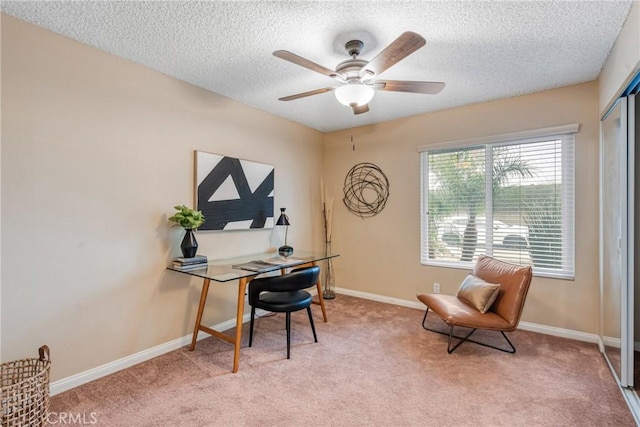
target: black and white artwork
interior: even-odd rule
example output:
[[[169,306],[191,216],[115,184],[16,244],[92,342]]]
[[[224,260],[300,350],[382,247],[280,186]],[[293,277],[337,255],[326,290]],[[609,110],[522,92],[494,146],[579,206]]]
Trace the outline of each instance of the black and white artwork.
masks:
[[[273,228],[274,224],[274,166],[200,151],[195,151],[196,173],[196,207],[205,215],[205,222],[198,230],[239,230]]]

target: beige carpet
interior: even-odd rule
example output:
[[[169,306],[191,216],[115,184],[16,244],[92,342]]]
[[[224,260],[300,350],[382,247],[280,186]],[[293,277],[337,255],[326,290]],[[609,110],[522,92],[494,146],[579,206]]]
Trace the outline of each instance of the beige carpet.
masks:
[[[422,311],[340,295],[335,300],[327,301],[329,323],[322,323],[319,307],[313,307],[319,342],[314,344],[305,310],[293,314],[292,360],[286,360],[286,342],[283,315],[257,319],[253,348],[248,348],[248,323],[245,327],[239,373],[231,374],[233,349],[229,344],[213,338],[200,341],[194,353],[183,348],[51,398],[51,410],[57,413],[84,414],[85,420],[98,420],[97,425],[116,426],[546,426],[634,426],[634,421],[596,345],[523,331],[508,334],[518,351],[512,355],[466,342],[449,356],[446,351],[446,337],[421,329]]]

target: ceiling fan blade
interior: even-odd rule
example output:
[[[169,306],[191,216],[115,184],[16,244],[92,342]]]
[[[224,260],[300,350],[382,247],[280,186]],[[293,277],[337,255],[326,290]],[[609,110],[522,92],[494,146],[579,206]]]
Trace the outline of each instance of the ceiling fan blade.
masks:
[[[401,60],[405,58],[426,44],[426,40],[418,34],[413,32],[406,32],[401,35],[374,58],[360,71],[360,76],[364,78],[368,75],[378,75],[386,70]]]
[[[278,50],[273,52],[273,55],[277,57],[319,73],[327,76],[332,77],[336,76],[336,72],[293,53],[285,50]]]
[[[377,90],[404,92],[428,94],[436,94],[443,90],[446,84],[442,82],[408,81],[388,80],[376,80],[374,84]]]
[[[363,106],[352,105],[352,108],[355,115],[356,115],[368,112],[369,111],[369,107],[368,104],[361,105]]]
[[[331,91],[335,89],[334,87],[327,87],[329,88],[324,88],[296,94],[280,98],[278,99],[281,101],[289,101],[298,99],[306,97],[323,93]]]

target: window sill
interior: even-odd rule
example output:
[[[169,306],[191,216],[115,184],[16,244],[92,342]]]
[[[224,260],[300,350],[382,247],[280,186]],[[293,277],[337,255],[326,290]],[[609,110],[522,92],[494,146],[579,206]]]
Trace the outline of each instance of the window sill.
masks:
[[[476,262],[456,262],[438,261],[430,260],[429,262],[421,261],[421,265],[435,267],[451,268],[461,270],[472,271]],[[575,281],[575,275],[572,273],[561,273],[548,271],[542,270],[544,271],[537,270],[534,266],[533,273],[533,277],[542,277],[560,280],[571,281]]]

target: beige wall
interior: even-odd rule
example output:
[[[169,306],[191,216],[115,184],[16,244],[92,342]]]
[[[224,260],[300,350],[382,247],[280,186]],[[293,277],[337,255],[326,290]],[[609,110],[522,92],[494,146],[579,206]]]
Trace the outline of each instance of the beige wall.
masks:
[[[191,333],[202,281],[164,270],[169,260],[178,255],[182,230],[168,227],[167,217],[175,204],[193,205],[193,150],[202,150],[276,165],[276,207],[286,206],[292,222],[288,240],[297,248],[321,249],[321,223],[318,181],[322,163],[322,135],[305,127],[259,111],[2,14],[2,304],[1,309],[2,361],[33,356],[44,342],[52,348],[53,380],[79,373]],[[268,250],[271,231],[238,231],[234,232],[198,232],[199,252],[218,258]],[[232,284],[211,286],[204,323],[213,324],[233,318],[237,288]]]
[[[636,0],[612,48],[599,76],[599,110],[602,115],[609,109],[615,99],[619,96],[621,91],[628,85],[633,77],[640,69],[640,1]]]
[[[599,110],[601,117],[605,114],[628,86],[631,81],[640,70],[640,1],[635,1],[629,14],[613,46],[603,67],[598,80],[599,86]],[[611,300],[607,295],[610,290],[602,288],[603,309],[602,332],[605,337],[611,337],[620,336],[620,322],[610,318],[610,313],[620,312],[620,301]],[[638,334],[640,330],[640,316],[636,315],[634,329],[636,333],[636,341],[639,341]],[[636,255],[638,250],[640,231],[636,225],[635,232]],[[636,297],[635,304],[635,313],[640,313],[640,298]],[[640,257],[636,256],[635,272],[640,271]],[[636,224],[638,224],[638,207],[639,200],[636,196]],[[636,151],[636,182],[638,181],[639,173]],[[635,111],[640,115],[640,109]],[[638,287],[638,279],[635,286]]]
[[[597,157],[599,113],[627,76],[629,65],[615,52],[634,51],[638,44],[619,42],[599,81],[520,97],[438,112],[352,130],[357,150],[352,152],[349,131],[321,134],[40,29],[1,14],[2,59],[1,206],[2,211],[0,356],[3,361],[30,356],[43,342],[51,345],[54,359],[53,380],[64,378],[190,333],[201,283],[163,269],[169,260],[179,254],[180,229],[169,229],[166,218],[174,204],[192,204],[193,150],[203,150],[276,165],[276,206],[286,206],[295,224],[289,231],[294,247],[322,247],[317,179],[322,174],[335,199],[333,248],[342,256],[335,261],[337,286],[413,301],[416,293],[430,291],[433,282],[441,282],[443,292],[454,293],[466,270],[420,266],[419,177],[418,145],[485,136],[576,122],[582,123],[576,138],[576,281],[535,278],[523,316],[524,321],[593,333],[598,329]],[[363,220],[349,213],[341,202],[343,178],[351,166],[366,160],[380,165],[391,181],[391,196],[385,209],[379,216]],[[269,248],[270,231],[197,233],[201,253],[218,258]],[[236,287],[231,284],[211,288],[204,323],[212,324],[232,318]],[[635,35],[640,8],[636,2],[623,34]]]
[[[467,139],[579,122],[580,129],[576,136],[576,269],[575,281],[535,277],[522,315],[524,321],[590,333],[598,333],[599,294],[598,289],[598,87],[596,82],[583,84],[502,100],[442,111],[355,129],[353,133],[356,149],[352,150],[349,130],[325,135],[325,182],[338,201],[334,209],[333,249],[341,255],[335,262],[337,286],[415,302],[415,293],[431,291],[433,282],[439,282],[443,293],[454,294],[467,270],[426,266],[420,264],[420,209],[419,156],[416,147],[420,145]],[[348,212],[341,200],[344,176],[358,162],[372,162],[380,167],[390,180],[390,197],[384,210],[375,217],[362,219]]]
[[[2,296],[2,265],[1,261],[2,257],[2,245],[0,244],[0,360],[3,360],[1,356],[2,352],[2,317],[1,313],[2,301],[1,294]],[[2,139],[1,132],[2,114],[2,110],[0,107],[0,178],[2,173],[2,153]],[[1,44],[2,36],[2,19],[0,19],[0,63],[1,65],[1,60],[2,42]],[[1,92],[2,88],[2,81],[1,77],[2,71],[0,65],[0,101],[2,98]],[[0,214],[2,211],[2,198],[1,181],[0,184]],[[0,217],[0,242],[2,241],[2,227],[1,214]]]

